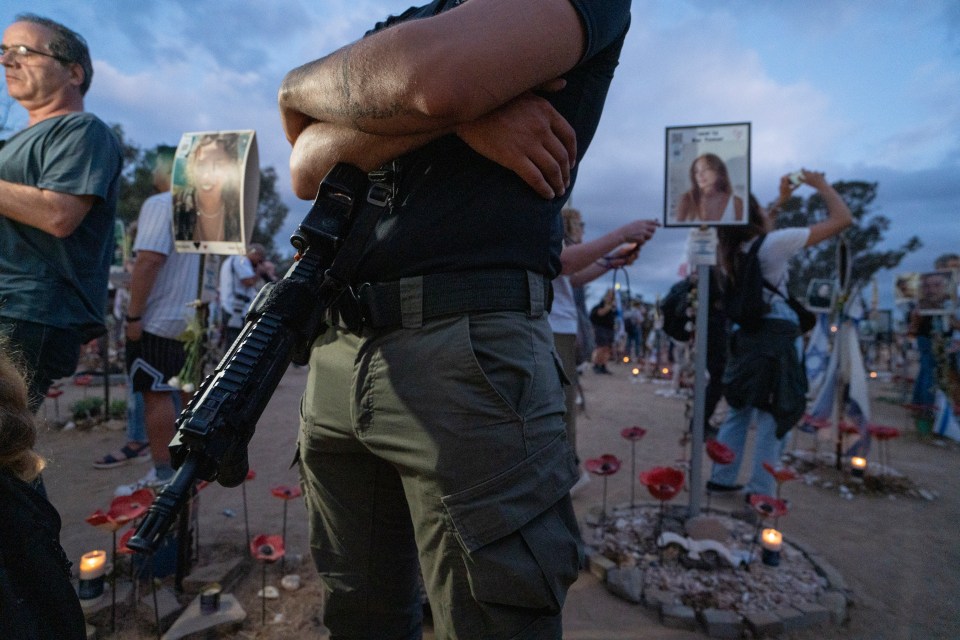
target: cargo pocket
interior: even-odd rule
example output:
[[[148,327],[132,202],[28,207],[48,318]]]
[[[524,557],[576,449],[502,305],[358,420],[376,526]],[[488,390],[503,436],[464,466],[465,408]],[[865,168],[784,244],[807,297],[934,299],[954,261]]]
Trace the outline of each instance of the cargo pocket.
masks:
[[[567,375],[564,369],[563,364],[561,359],[554,349],[551,354],[562,385],[563,386],[570,386],[573,384],[571,379]]]
[[[568,497],[570,488],[577,479],[577,469],[572,453],[564,438],[558,438],[520,464],[494,478],[461,492],[442,498],[463,549],[471,592],[477,601],[539,610],[548,615],[556,615],[562,608],[567,589],[577,577],[580,564],[580,536]]]

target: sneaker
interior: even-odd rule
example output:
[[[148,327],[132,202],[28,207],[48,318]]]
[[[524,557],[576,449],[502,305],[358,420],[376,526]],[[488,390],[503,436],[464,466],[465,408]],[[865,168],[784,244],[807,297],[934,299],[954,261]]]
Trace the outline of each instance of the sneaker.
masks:
[[[570,492],[571,496],[576,494],[585,488],[590,482],[590,474],[586,470],[582,470],[580,477],[577,481],[571,488]]]
[[[118,497],[131,495],[139,489],[148,488],[158,490],[170,482],[172,478],[158,479],[156,469],[154,466],[147,474],[134,483],[122,485],[118,486],[115,490],[114,495]]]

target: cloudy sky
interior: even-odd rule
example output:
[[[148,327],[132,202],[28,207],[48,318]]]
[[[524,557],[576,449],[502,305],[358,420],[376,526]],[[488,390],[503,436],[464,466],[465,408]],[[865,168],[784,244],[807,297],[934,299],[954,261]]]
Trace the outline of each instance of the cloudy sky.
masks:
[[[587,240],[636,217],[663,217],[664,129],[669,126],[732,122],[752,122],[752,189],[763,204],[774,199],[779,176],[801,167],[825,171],[828,179],[878,181],[880,190],[873,210],[891,219],[886,245],[896,247],[912,234],[920,236],[925,248],[906,259],[899,271],[928,271],[935,255],[960,249],[960,2],[953,0],[896,1],[890,0],[806,0],[799,2],[749,0],[633,0],[633,22],[597,136],[582,166],[572,202],[587,218]],[[408,7],[406,0],[166,0],[160,3],[119,0],[13,0],[0,7],[0,23],[9,24],[18,12],[31,11],[59,20],[88,38],[96,70],[86,107],[109,123],[120,123],[131,140],[144,148],[160,143],[176,144],[184,131],[254,129],[257,133],[262,166],[274,166],[283,177],[281,194],[291,207],[286,235],[307,210],[288,189],[288,148],[280,128],[275,99],[280,80],[287,70],[354,40],[376,21]],[[683,259],[687,230],[661,229],[629,273],[631,289],[650,299],[669,288]],[[893,275],[880,274],[881,299],[889,301]],[[14,108],[12,122],[25,124],[25,115]]]

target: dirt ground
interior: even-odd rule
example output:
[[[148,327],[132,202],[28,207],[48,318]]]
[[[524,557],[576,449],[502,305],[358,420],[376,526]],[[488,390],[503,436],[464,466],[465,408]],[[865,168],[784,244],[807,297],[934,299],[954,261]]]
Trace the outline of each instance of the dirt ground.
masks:
[[[849,624],[784,636],[801,640],[818,638],[871,640],[960,638],[960,538],[954,528],[960,524],[960,446],[951,441],[917,435],[908,411],[895,402],[902,390],[883,380],[872,382],[874,422],[899,427],[904,435],[890,444],[890,464],[916,484],[933,492],[934,499],[864,495],[847,500],[836,490],[792,481],[782,489],[792,511],[779,524],[786,540],[795,539],[817,551],[843,575],[853,598]],[[579,419],[579,448],[582,459],[610,452],[625,460],[625,471],[609,479],[608,504],[630,501],[630,443],[620,437],[621,428],[638,424],[649,431],[637,447],[637,470],[672,464],[684,455],[679,440],[684,427],[684,399],[662,395],[668,384],[637,381],[625,366],[614,366],[614,375],[603,376],[588,372],[582,378],[587,410]],[[122,422],[82,430],[42,429],[37,447],[50,461],[45,477],[51,500],[63,516],[62,544],[75,564],[84,551],[111,547],[110,535],[89,525],[83,520],[98,508],[107,510],[116,485],[136,480],[150,468],[144,463],[107,470],[94,470],[92,460],[123,443]],[[251,535],[282,533],[283,502],[270,494],[272,487],[297,484],[296,471],[290,468],[297,427],[297,408],[307,370],[291,368],[268,406],[250,448],[251,467],[258,475],[246,484],[246,509]],[[631,640],[704,638],[704,634],[663,628],[647,610],[609,594],[589,573],[583,572],[571,590],[563,613],[567,640]],[[306,587],[267,603],[267,625],[261,625],[260,568],[255,566],[234,590],[249,615],[238,638],[275,638],[326,637],[319,622],[321,593],[308,558],[287,570],[302,575]],[[201,492],[199,520],[200,562],[245,549],[244,491],[212,485]],[[307,536],[302,502],[288,502],[287,553],[307,557]],[[601,503],[603,483],[597,477],[573,500],[580,516]],[[60,412],[85,392],[69,384],[60,402]],[[115,638],[139,637],[125,617]],[[804,450],[814,446],[811,435],[801,434],[794,444]],[[279,566],[268,567],[268,584],[279,584]],[[111,387],[111,398],[125,397],[123,386]],[[53,419],[54,407],[49,399],[46,414]],[[103,391],[90,388],[87,396]],[[687,502],[686,492],[676,499]]]

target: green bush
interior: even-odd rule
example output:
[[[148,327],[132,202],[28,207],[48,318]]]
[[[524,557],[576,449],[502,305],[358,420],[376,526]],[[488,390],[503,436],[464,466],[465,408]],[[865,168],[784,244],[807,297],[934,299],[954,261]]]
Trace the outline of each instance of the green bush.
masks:
[[[98,417],[102,413],[104,402],[103,398],[97,397],[81,398],[71,404],[70,409],[74,420]]]
[[[127,403],[125,399],[115,399],[110,402],[109,417],[113,419],[125,419],[127,415]]]

